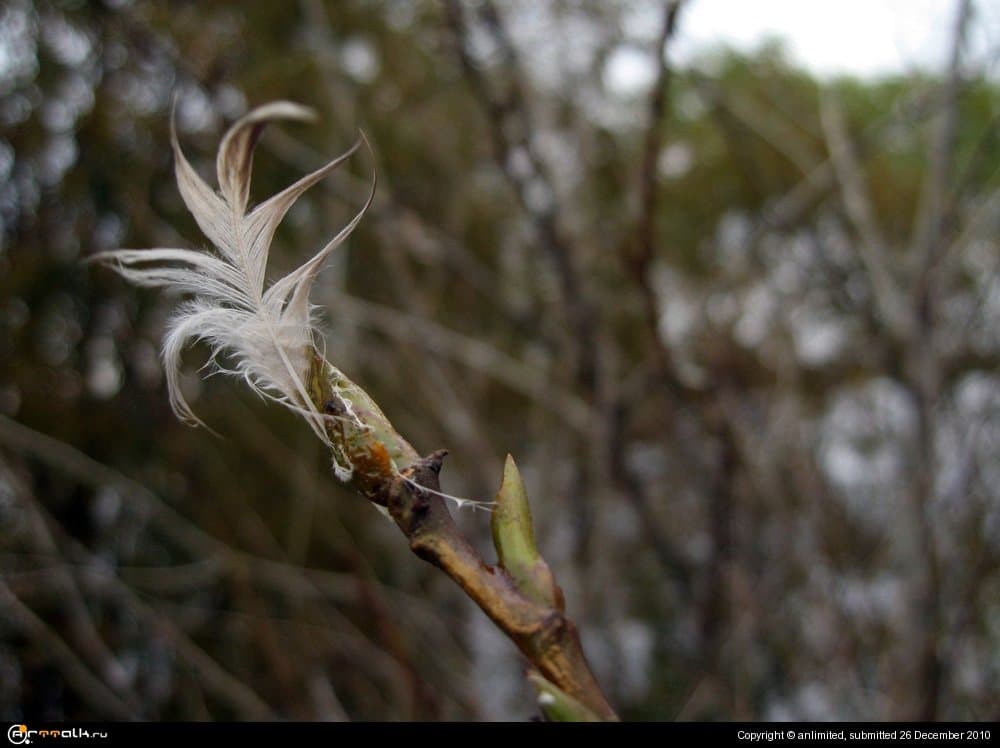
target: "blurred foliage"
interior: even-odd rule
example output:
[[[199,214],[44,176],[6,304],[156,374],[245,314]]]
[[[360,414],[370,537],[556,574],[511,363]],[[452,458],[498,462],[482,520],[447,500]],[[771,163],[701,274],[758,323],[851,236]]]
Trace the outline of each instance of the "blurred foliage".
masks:
[[[223,437],[181,426],[169,410],[156,349],[175,298],[136,289],[82,259],[106,248],[205,245],[174,187],[168,129],[173,101],[185,152],[206,176],[221,129],[250,106],[280,97],[317,108],[319,124],[266,133],[255,169],[254,197],[267,196],[351,143],[361,127],[374,143],[381,187],[372,212],[320,280],[328,357],[367,389],[419,450],[449,447],[445,490],[481,499],[496,492],[506,451],[516,455],[531,497],[539,546],[561,581],[596,671],[625,719],[996,718],[1000,711],[1000,419],[999,91],[989,61],[965,60],[956,92],[954,150],[943,186],[946,208],[928,265],[918,242],[948,81],[926,72],[884,80],[816,81],[770,43],[750,56],[718,49],[672,71],[656,166],[655,257],[647,272],[656,312],[651,321],[627,259],[640,209],[637,190],[648,122],[646,94],[616,91],[605,74],[616,53],[653,49],[659,6],[644,1],[497,3],[515,54],[508,53],[482,2],[465,4],[464,28],[438,2],[302,0],[288,3],[7,1],[0,10],[0,462],[0,715],[9,720],[112,718],[466,719],[531,717],[536,706],[515,651],[448,582],[410,557],[394,527],[334,483],[322,447],[296,419],[253,398],[235,382],[196,376],[205,352],[190,353],[189,393],[196,412]],[[855,146],[891,275],[921,325],[908,339],[893,335],[881,317],[860,234],[835,177],[820,103],[834,95]],[[371,165],[361,156],[294,207],[277,236],[276,274],[315,252],[361,204]],[[558,272],[539,227],[554,220],[596,319],[597,386],[587,389],[574,376],[575,345]],[[483,102],[518,87],[530,132],[513,133]],[[488,547],[488,523],[469,513],[462,522]],[[487,91],[460,62],[462,45]]]

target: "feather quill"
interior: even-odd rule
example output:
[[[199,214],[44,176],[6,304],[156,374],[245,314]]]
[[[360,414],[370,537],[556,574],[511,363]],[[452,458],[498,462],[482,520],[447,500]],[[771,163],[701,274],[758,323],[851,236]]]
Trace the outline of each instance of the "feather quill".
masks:
[[[348,159],[365,141],[363,134],[350,149],[248,211],[254,148],[265,125],[276,120],[308,121],[316,118],[310,109],[284,100],[257,107],[233,125],[222,139],[217,156],[218,191],[213,190],[196,172],[181,149],[172,117],[171,137],[178,188],[185,204],[216,251],[210,252],[178,248],[124,249],[98,254],[91,259],[107,263],[127,279],[139,285],[170,288],[191,294],[191,298],[181,303],[169,323],[162,350],[170,401],[175,413],[186,422],[203,425],[184,398],[180,385],[180,360],[182,351],[193,342],[205,341],[210,347],[209,365],[217,371],[241,377],[256,392],[303,415],[320,438],[329,445],[326,420],[308,394],[305,382],[315,349],[315,328],[308,294],[325,260],[353,231],[374,199],[375,178],[364,206],[325,246],[298,268],[264,288],[270,246],[277,227],[297,198]],[[365,428],[346,401],[342,410],[360,428]],[[349,474],[352,465],[337,465],[339,473]]]

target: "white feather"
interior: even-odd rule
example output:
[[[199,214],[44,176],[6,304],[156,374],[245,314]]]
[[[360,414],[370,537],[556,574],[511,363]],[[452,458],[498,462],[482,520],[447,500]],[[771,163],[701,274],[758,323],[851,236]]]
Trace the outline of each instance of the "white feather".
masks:
[[[191,423],[201,423],[182,395],[179,376],[181,352],[195,341],[205,341],[211,348],[210,364],[215,370],[242,377],[253,390],[304,415],[315,432],[328,444],[323,415],[318,412],[304,386],[314,348],[314,330],[308,296],[316,276],[330,253],[346,239],[360,221],[374,197],[375,179],[365,205],[331,241],[299,268],[265,288],[265,276],[270,246],[279,223],[299,196],[351,156],[364,140],[363,134],[349,150],[247,212],[254,146],[265,124],[278,119],[313,120],[312,110],[290,102],[274,102],[253,110],[231,127],[220,144],[217,160],[219,192],[212,190],[183,156],[172,121],[171,134],[178,188],[186,205],[217,253],[171,248],[136,250],[125,249],[99,254],[92,259],[108,262],[125,278],[140,285],[166,287],[193,295],[179,306],[169,323],[162,349],[171,406],[180,418]]]

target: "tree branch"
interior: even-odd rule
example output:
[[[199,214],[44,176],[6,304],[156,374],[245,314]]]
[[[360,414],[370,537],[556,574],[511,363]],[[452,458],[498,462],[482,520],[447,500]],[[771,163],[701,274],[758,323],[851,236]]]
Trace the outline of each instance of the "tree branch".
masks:
[[[917,411],[916,466],[914,486],[910,494],[912,511],[920,546],[920,568],[914,591],[914,606],[918,620],[917,673],[918,693],[917,718],[931,722],[938,716],[942,686],[946,678],[947,663],[943,660],[941,648],[944,619],[941,597],[942,574],[940,553],[931,512],[938,472],[936,442],[938,430],[937,407],[941,392],[942,362],[935,339],[936,315],[932,271],[942,248],[947,196],[953,185],[952,169],[958,118],[958,95],[960,84],[960,62],[972,9],[970,0],[957,0],[946,81],[940,97],[940,125],[930,145],[930,168],[917,218],[916,253],[921,266],[913,290],[913,315],[917,329],[910,346],[905,383]]]
[[[562,306],[572,331],[576,382],[588,396],[595,392],[598,378],[597,327],[595,311],[587,296],[581,276],[578,260],[560,225],[557,191],[536,148],[523,78],[516,52],[497,9],[491,2],[485,2],[479,12],[489,32],[502,51],[509,84],[501,92],[497,91],[472,58],[468,47],[469,23],[461,0],[448,0],[445,5],[447,20],[454,36],[458,55],[464,74],[486,115],[496,163],[513,190],[521,207],[530,219],[543,251],[549,258],[558,276]],[[515,158],[520,155],[526,167],[523,171],[514,168]],[[544,201],[533,200],[530,195],[542,188]]]
[[[640,214],[636,232],[635,251],[631,259],[636,275],[645,279],[654,253],[654,234],[656,210],[659,196],[657,173],[657,167],[663,139],[662,125],[666,108],[668,90],[672,77],[672,69],[666,58],[666,46],[676,31],[680,11],[684,0],[671,0],[665,4],[663,22],[655,48],[658,64],[658,73],[649,101],[648,117],[641,164],[640,187]]]
[[[873,204],[855,146],[849,137],[841,108],[831,92],[821,97],[821,121],[828,143],[831,161],[846,212],[860,239],[860,257],[871,282],[872,292],[879,317],[887,330],[897,339],[907,339],[912,329],[912,319],[907,312],[901,290],[889,270],[888,246],[874,212]]]
[[[919,294],[941,251],[941,237],[948,208],[948,194],[952,185],[952,174],[958,125],[958,97],[961,87],[961,60],[967,31],[972,13],[972,0],[958,0],[950,48],[946,79],[938,95],[938,126],[929,146],[928,161],[930,166],[924,186],[921,204],[916,217],[915,244],[918,258],[922,265],[921,269],[922,277],[915,290]]]
[[[663,7],[663,21],[656,45],[658,68],[657,78],[649,97],[647,122],[637,190],[639,197],[639,212],[633,233],[621,247],[620,256],[640,294],[647,333],[651,340],[657,371],[657,379],[666,383],[669,391],[676,392],[683,388],[676,375],[672,357],[659,332],[659,304],[651,276],[651,268],[655,252],[655,222],[659,198],[658,161],[663,139],[663,125],[673,73],[666,56],[666,46],[675,34],[684,0],[669,0]],[[688,564],[676,551],[660,527],[644,484],[633,471],[624,454],[627,438],[626,430],[631,412],[625,393],[620,391],[609,409],[608,459],[610,473],[640,518],[644,533],[659,563],[689,592],[690,578]]]
[[[328,415],[327,432],[338,460],[353,466],[349,485],[375,504],[385,508],[408,540],[413,553],[444,571],[520,649],[535,668],[556,686],[605,720],[617,719],[587,664],[576,628],[565,615],[562,594],[535,546],[527,500],[516,466],[509,455],[492,517],[494,540],[500,563],[491,567],[475,551],[457,527],[440,493],[439,475],[446,450],[439,450],[424,458],[399,434],[371,398],[315,352],[308,387],[316,409]],[[348,401],[355,417],[348,419],[341,403]]]
[[[407,538],[414,553],[443,571],[457,583],[463,590],[517,646],[545,678],[606,721],[618,719],[603,694],[586,661],[575,625],[564,614],[561,592],[548,574],[550,587],[541,593],[534,587],[518,581],[505,567],[487,565],[460,533],[441,497],[432,492],[439,492],[439,474],[446,451],[441,450],[431,454],[401,472],[406,479],[396,478],[389,487],[388,509],[396,523]],[[508,457],[504,484],[521,483],[513,461]],[[503,512],[504,493],[502,488],[496,512]],[[503,540],[496,543],[502,554]]]
[[[99,712],[121,720],[133,720],[138,716],[135,710],[100,678],[93,674],[74,652],[68,644],[13,593],[4,581],[0,578],[0,607],[6,625],[16,630],[28,639],[32,640],[38,648],[60,671],[77,694]]]

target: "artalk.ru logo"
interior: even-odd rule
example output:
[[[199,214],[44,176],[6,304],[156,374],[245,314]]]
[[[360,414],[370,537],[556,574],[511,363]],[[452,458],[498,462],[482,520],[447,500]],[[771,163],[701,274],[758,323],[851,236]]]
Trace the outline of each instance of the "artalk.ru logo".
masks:
[[[42,741],[52,739],[108,739],[108,732],[92,731],[75,727],[68,729],[30,729],[24,724],[14,724],[7,730],[7,736],[10,743],[16,745],[30,745],[37,741]]]

